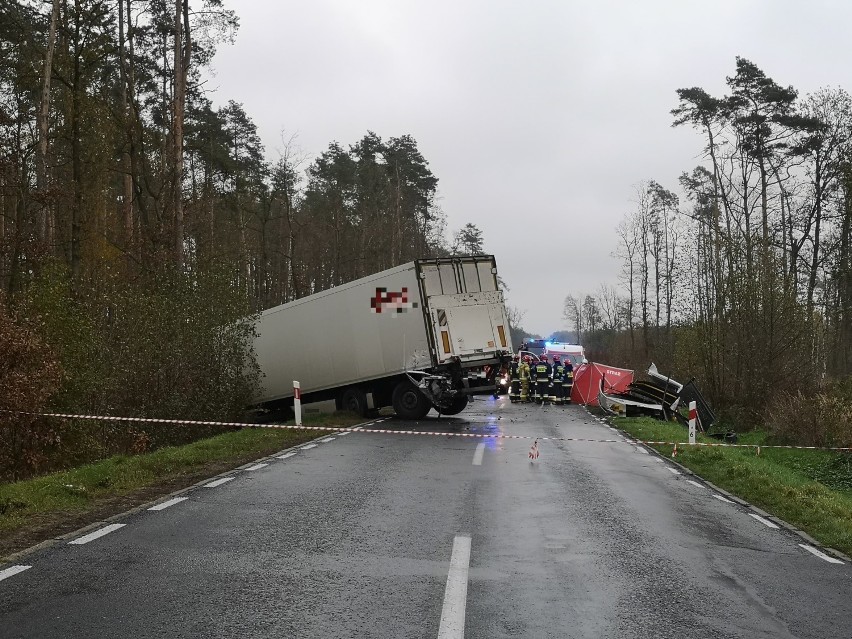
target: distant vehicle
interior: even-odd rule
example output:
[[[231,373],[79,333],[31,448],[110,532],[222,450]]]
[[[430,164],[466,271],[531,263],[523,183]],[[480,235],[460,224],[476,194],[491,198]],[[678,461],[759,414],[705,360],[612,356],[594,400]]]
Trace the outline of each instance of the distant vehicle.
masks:
[[[528,354],[533,355],[536,360],[545,356],[552,361],[553,355],[559,355],[563,361],[570,360],[574,368],[586,362],[584,349],[581,345],[556,342],[540,339],[526,341],[521,347],[520,354]]]
[[[559,355],[563,362],[570,360],[574,367],[587,362],[583,346],[575,344],[562,343],[556,342],[546,342],[544,352],[551,361],[554,355]]]
[[[542,339],[532,339],[524,342],[520,347],[519,351],[527,351],[527,353],[533,355],[538,359],[545,351],[547,342]]]
[[[422,419],[433,407],[444,415],[458,414],[467,406],[470,394],[493,394],[499,370],[511,360],[512,348],[502,290],[498,287],[496,263],[492,255],[418,260],[264,311],[257,322],[254,347],[263,376],[261,394],[254,400],[258,406],[272,410],[293,406],[293,380],[300,381],[302,401],[335,400],[338,407],[362,415],[385,406],[392,406],[398,416],[408,419]],[[488,376],[476,374],[488,367]]]

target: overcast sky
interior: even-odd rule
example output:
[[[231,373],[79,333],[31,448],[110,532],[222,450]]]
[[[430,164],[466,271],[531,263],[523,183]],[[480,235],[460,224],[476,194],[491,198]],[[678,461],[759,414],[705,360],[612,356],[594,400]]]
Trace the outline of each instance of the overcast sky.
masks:
[[[698,86],[722,96],[737,55],[750,59],[780,84],[795,86],[802,95],[824,86],[850,87],[852,3],[847,0],[621,0],[224,0],[242,22],[234,45],[222,45],[214,61],[213,102],[240,101],[254,120],[271,157],[282,147],[282,131],[314,158],[334,140],[348,146],[371,129],[384,138],[411,133],[438,179],[439,204],[448,216],[448,235],[469,221],[479,226],[509,288],[508,302],[525,312],[523,328],[545,335],[565,327],[561,305],[566,294],[593,294],[600,282],[618,283],[619,264],[613,256],[616,229],[640,180],[653,179],[678,192],[677,176],[700,162],[702,139],[689,128],[670,128],[676,88]]]

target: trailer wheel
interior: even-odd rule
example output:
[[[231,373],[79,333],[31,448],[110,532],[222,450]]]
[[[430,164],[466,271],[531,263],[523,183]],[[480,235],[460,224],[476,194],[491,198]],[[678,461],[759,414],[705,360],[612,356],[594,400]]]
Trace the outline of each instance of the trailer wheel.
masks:
[[[361,390],[357,388],[347,388],[342,394],[340,398],[340,404],[341,410],[348,411],[356,414],[361,417],[366,417],[368,411],[366,394]]]
[[[426,416],[426,415],[432,407],[430,402],[426,398],[414,385],[407,381],[401,381],[394,389],[392,396],[392,403],[394,410],[398,417],[405,419],[418,420]]]
[[[469,395],[461,395],[454,398],[448,407],[442,408],[435,408],[443,415],[448,415],[450,416],[455,415],[463,411],[467,406],[469,402]]]

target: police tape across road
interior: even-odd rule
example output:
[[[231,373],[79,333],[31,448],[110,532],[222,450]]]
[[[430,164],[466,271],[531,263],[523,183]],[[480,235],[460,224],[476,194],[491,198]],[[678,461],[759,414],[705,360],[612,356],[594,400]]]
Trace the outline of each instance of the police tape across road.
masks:
[[[274,424],[153,418],[71,414],[61,413],[40,413],[0,409],[0,413],[26,415],[37,417],[84,420],[201,426],[220,426],[242,428],[254,428],[333,432],[342,433],[410,435],[488,439],[552,441],[598,443],[623,443],[632,445],[637,444],[682,447],[692,446],[701,447],[742,448],[760,449],[799,449],[850,452],[852,447],[827,447],[811,446],[715,443],[701,442],[697,443],[664,441],[605,439],[519,435],[499,433],[482,433],[365,428],[361,426],[345,427],[323,426],[311,426],[288,424]]]

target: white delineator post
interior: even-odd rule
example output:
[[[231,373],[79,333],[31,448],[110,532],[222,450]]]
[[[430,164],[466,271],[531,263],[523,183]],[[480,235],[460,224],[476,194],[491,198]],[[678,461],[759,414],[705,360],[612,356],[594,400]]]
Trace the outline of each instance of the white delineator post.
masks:
[[[689,444],[696,444],[696,430],[697,410],[695,401],[691,401],[689,404]]]
[[[301,396],[300,383],[297,381],[293,381],[294,397],[294,406],[295,424],[301,427],[302,423],[301,402]]]

